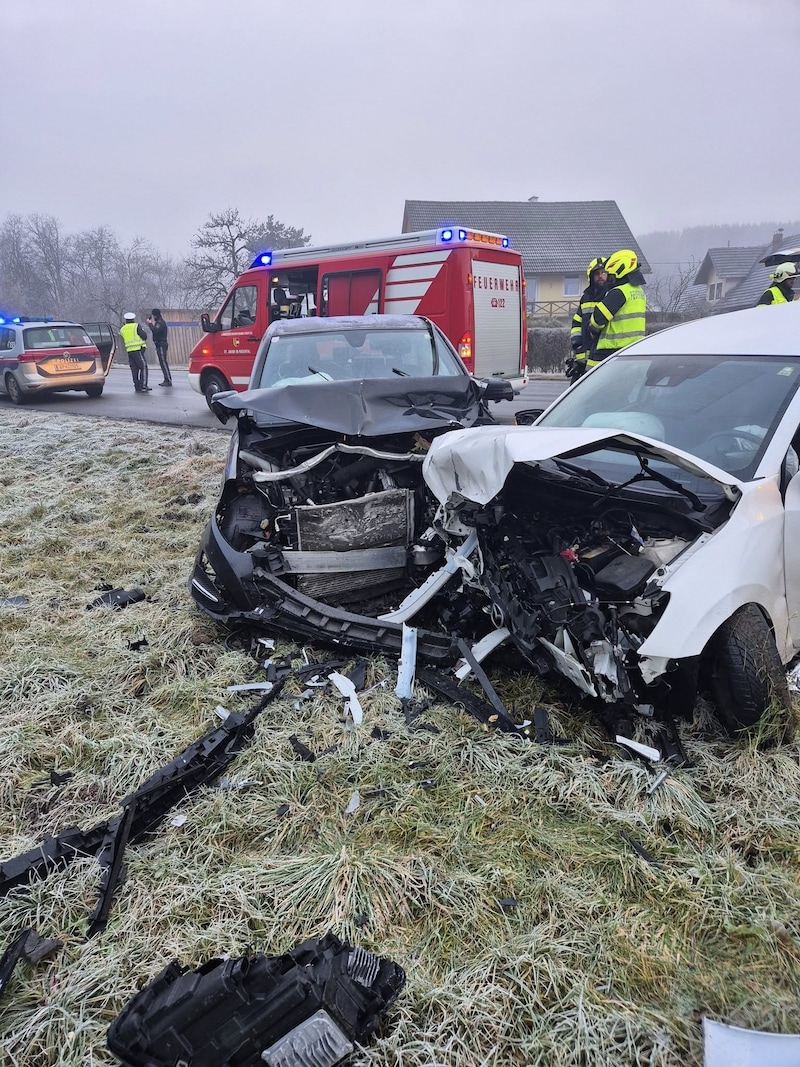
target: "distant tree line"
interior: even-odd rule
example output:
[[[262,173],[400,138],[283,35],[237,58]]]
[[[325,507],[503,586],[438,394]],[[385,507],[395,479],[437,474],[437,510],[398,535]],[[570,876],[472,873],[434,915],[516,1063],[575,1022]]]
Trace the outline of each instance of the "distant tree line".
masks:
[[[139,237],[126,247],[108,226],[67,234],[57,218],[44,214],[9,214],[0,226],[0,314],[47,315],[84,321],[101,320],[119,321],[125,311],[153,307],[217,308],[234,279],[247,267],[259,250],[305,245],[310,239],[301,229],[284,225],[271,215],[264,221],[243,219],[236,208],[211,214],[193,236],[190,255],[180,260],[164,254]]]

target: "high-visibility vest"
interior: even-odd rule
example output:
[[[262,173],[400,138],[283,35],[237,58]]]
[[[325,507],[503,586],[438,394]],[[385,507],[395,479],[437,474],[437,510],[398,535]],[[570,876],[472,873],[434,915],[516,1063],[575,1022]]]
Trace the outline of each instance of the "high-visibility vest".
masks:
[[[142,348],[146,347],[146,341],[141,338],[138,332],[138,326],[136,322],[125,322],[120,329],[120,335],[124,343],[127,352],[140,350]]]
[[[790,302],[785,295],[779,285],[773,285],[765,292],[770,292],[773,298],[771,303],[776,304],[787,302]]]
[[[645,334],[646,296],[643,287],[627,283],[614,287],[623,291],[626,299],[620,310],[609,319],[599,336],[596,347],[604,356],[617,351],[636,341],[643,339]],[[604,302],[600,301],[595,311],[607,318]],[[587,362],[590,367],[601,359],[594,360],[594,352]]]

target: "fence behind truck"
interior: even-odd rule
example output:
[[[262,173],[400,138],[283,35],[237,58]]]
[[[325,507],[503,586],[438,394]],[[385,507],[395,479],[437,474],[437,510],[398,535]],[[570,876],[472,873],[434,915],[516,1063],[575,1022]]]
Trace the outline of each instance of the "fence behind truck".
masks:
[[[195,310],[179,309],[162,309],[162,315],[168,327],[168,359],[171,367],[188,367],[190,353],[197,342],[203,335],[200,325],[200,312]],[[158,363],[149,328],[145,323],[151,309],[140,312],[139,319],[148,335],[147,355],[148,363],[157,366]]]

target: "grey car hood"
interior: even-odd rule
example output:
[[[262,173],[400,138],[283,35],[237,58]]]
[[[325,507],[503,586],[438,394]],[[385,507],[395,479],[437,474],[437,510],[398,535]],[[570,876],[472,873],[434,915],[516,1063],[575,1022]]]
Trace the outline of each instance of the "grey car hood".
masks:
[[[480,386],[466,375],[420,378],[400,376],[395,378],[316,382],[312,381],[221,395],[212,401],[212,410],[223,421],[231,415],[247,414],[260,426],[290,423],[304,425],[347,435],[372,437],[457,426],[472,426],[482,413]]]
[[[651,459],[665,460],[685,471],[710,479],[722,487],[729,499],[738,499],[742,483],[720,468],[660,441],[636,434],[598,427],[535,427],[491,426],[457,431],[434,440],[423,466],[425,482],[443,505],[454,495],[483,505],[493,499],[501,490],[509,473],[515,464],[532,463],[555,458],[566,458],[582,450],[611,446],[637,452]]]

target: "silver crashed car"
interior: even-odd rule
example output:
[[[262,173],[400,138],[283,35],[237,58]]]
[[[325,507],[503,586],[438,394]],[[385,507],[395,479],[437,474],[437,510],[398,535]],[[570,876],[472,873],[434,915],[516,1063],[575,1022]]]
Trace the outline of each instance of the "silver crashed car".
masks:
[[[538,674],[559,673],[601,710],[691,715],[698,691],[710,694],[730,731],[756,723],[772,702],[788,703],[784,666],[800,648],[800,395],[800,306],[792,304],[705,319],[664,331],[608,359],[576,383],[531,426],[497,426],[486,409],[487,386],[469,378],[426,326],[428,363],[419,370],[402,362],[411,338],[395,337],[384,322],[385,337],[365,338],[362,325],[351,322],[352,335],[324,338],[334,320],[316,320],[316,352],[281,337],[275,349],[296,359],[257,364],[250,392],[218,397],[214,410],[238,420],[219,503],[204,535],[189,586],[199,607],[217,619],[285,630],[300,637],[362,650],[399,653],[405,626],[415,629],[417,659],[444,668],[458,661],[466,644],[478,661],[503,644],[505,656]],[[360,378],[372,352],[376,375]]]

